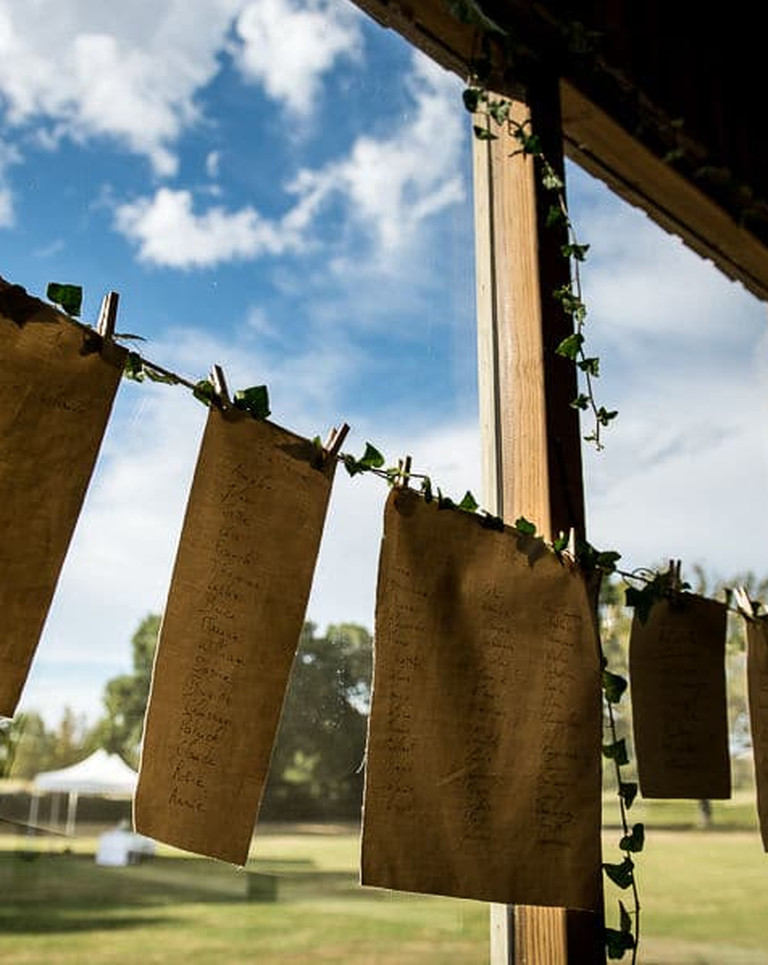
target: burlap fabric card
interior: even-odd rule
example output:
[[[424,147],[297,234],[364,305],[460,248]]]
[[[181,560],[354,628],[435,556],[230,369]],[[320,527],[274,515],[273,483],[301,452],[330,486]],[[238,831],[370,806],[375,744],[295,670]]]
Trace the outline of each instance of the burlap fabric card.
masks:
[[[680,594],[669,600],[655,602],[644,625],[635,613],[631,630],[629,663],[635,748],[641,792],[646,798],[718,799],[730,797],[730,763],[728,749],[725,671],[726,608],[723,604],[691,594]]]
[[[22,289],[0,281],[0,534],[0,716],[13,716],[37,646],[100,447],[124,365],[125,351],[112,343],[102,344],[97,339],[95,352],[84,346],[84,331],[60,312],[27,295]]]
[[[453,510],[440,510],[411,491],[393,491],[386,505],[378,584],[373,692],[367,755],[362,864],[362,884],[508,903],[595,909],[599,905],[601,696],[598,647],[588,595],[580,572],[559,561],[540,541],[483,528],[477,516]]]
[[[764,850],[768,851],[768,622],[764,619],[759,620],[746,620],[747,646],[747,673],[750,721],[753,750],[758,813]]]
[[[318,453],[312,443],[277,426],[232,410],[210,412],[194,477],[155,660],[134,814],[137,831],[181,848],[240,864],[245,862],[263,790],[283,700],[303,622],[330,492],[332,469],[313,468]]]

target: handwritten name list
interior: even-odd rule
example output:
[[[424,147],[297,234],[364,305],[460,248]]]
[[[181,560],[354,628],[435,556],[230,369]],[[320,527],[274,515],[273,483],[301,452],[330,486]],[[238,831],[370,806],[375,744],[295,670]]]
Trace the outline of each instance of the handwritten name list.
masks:
[[[634,738],[640,788],[644,797],[659,798],[721,799],[730,797],[730,767],[728,751],[725,670],[726,609],[723,604],[686,593],[671,602],[664,600],[654,604],[644,625],[635,614],[630,637],[630,673]]]
[[[753,748],[758,812],[762,839],[764,850],[768,852],[768,621],[762,620],[746,620],[747,646],[747,674],[750,722]]]
[[[259,422],[242,413],[210,411],[193,482],[156,655],[134,813],[138,832],[191,851],[244,865],[264,787],[274,738],[308,599],[330,492],[332,470],[313,469],[314,445],[268,422]]]
[[[470,514],[439,510],[411,491],[392,493],[386,506],[377,598],[374,683],[368,742],[363,838],[362,884],[403,890],[459,896],[497,902],[595,909],[599,904],[600,746],[601,717],[598,647],[583,579],[534,540],[483,529]]]
[[[0,280],[0,534],[0,716],[13,716],[33,658],[101,444],[124,364],[124,351],[113,344],[83,355],[83,332],[59,312]],[[5,292],[12,290],[15,321],[3,315]]]

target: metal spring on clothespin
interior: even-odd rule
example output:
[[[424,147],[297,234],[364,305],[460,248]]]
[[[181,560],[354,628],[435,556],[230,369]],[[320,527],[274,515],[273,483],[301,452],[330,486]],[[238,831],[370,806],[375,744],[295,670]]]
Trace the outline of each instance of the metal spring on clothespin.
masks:
[[[210,379],[217,397],[219,403],[222,409],[232,408],[232,405],[226,380],[222,367],[216,364],[212,366],[210,373]]]

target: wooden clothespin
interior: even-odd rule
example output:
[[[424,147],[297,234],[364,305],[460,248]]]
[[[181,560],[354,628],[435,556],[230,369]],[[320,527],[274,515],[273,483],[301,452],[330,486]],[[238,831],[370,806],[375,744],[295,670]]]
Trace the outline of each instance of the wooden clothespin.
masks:
[[[682,585],[681,572],[682,560],[669,559],[669,582],[670,590],[674,593],[678,593],[682,592]]]
[[[733,600],[738,610],[748,619],[753,619],[755,615],[755,608],[744,586],[738,586],[733,591]]]
[[[119,294],[114,291],[110,291],[103,297],[101,305],[96,330],[101,337],[106,340],[110,340],[114,337],[117,315],[119,300]]]
[[[402,488],[408,489],[412,463],[412,457],[408,454],[405,458],[400,476],[400,483]]]
[[[222,408],[231,408],[232,405],[227,384],[222,367],[216,364],[212,366],[210,373],[210,379]]]
[[[330,461],[338,457],[342,446],[350,430],[350,426],[344,422],[339,429],[332,428],[324,445],[325,455],[326,461]]]

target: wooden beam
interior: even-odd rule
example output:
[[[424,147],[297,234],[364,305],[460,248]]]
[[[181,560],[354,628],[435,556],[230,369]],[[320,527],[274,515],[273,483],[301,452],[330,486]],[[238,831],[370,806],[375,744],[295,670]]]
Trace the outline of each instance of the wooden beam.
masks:
[[[571,321],[551,295],[555,288],[569,281],[569,268],[559,249],[566,239],[561,229],[545,226],[546,213],[553,199],[538,185],[532,159],[515,153],[519,145],[508,131],[495,140],[474,141],[477,297],[480,405],[484,458],[484,503],[509,523],[524,514],[548,537],[572,528],[581,536],[585,530],[579,415],[568,404],[577,390],[573,364],[555,355],[554,347],[571,332]],[[590,965],[603,962],[602,925],[597,916],[562,909],[491,906],[491,964]],[[515,101],[513,111],[518,122],[530,117],[549,163],[562,173],[562,143],[557,82],[552,80],[531,85],[525,102]]]
[[[642,136],[626,130],[580,90],[578,80],[564,69],[561,85],[563,108],[562,121],[566,152],[575,162],[600,179],[630,203],[641,208],[665,230],[677,235],[692,249],[715,264],[724,274],[741,282],[758,297],[768,301],[768,247],[717,200],[656,155],[642,141]],[[353,0],[356,4],[384,26],[395,30],[437,62],[466,80],[473,60],[478,55],[478,28],[455,19],[444,0]],[[509,2],[504,9],[516,38],[535,48],[541,37],[529,34],[531,19],[521,12],[531,5]],[[520,96],[519,81],[505,68],[499,49],[493,47],[492,83],[503,96]]]
[[[768,251],[762,242],[696,186],[655,155],[568,82],[562,81],[561,86],[563,128],[568,156],[592,175],[604,181],[614,192],[633,205],[641,208],[666,231],[678,235],[690,248],[711,261],[730,277],[741,282],[758,297],[764,299],[768,298]]]

